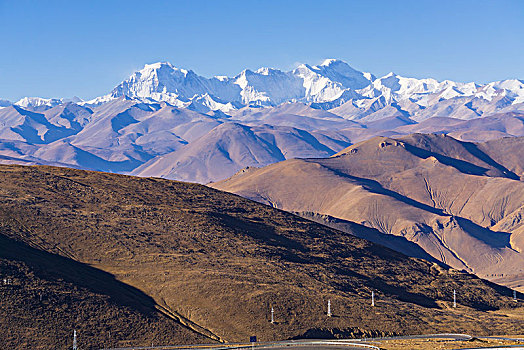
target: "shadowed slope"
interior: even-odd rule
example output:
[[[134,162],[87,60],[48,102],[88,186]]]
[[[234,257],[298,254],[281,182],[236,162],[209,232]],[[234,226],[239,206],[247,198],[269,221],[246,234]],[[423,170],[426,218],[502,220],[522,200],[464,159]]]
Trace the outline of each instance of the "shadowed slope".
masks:
[[[5,236],[18,236],[15,232],[9,231],[17,225],[10,225],[5,215],[1,215],[0,233],[0,276],[4,279],[9,279],[12,283],[0,285],[0,331],[4,336],[0,337],[0,347],[7,349],[47,349],[70,348],[74,329],[78,332],[80,348],[91,349],[121,345],[138,345],[201,342],[208,343],[212,340],[193,331],[157,311],[154,300],[137,289],[115,280],[113,276],[100,270],[64,257],[33,248]]]

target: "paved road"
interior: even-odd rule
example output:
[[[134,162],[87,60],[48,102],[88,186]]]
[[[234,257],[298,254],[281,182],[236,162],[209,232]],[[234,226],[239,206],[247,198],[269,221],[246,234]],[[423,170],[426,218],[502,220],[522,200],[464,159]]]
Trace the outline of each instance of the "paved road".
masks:
[[[379,350],[379,346],[380,341],[400,339],[406,340],[425,339],[450,339],[453,341],[466,341],[474,338],[470,335],[464,334],[452,334],[447,333],[443,334],[418,335],[362,339],[332,340],[303,340],[283,341],[259,343],[233,343],[213,345],[192,345],[143,347],[133,347],[106,349],[104,350],[208,350],[257,349],[280,350],[294,348],[298,348],[301,350],[325,349],[332,350],[371,350],[369,349]],[[520,338],[490,337],[478,336],[479,339],[493,339],[521,342],[524,344],[524,339]],[[510,346],[508,347],[501,347],[496,349],[524,349],[522,346]]]
[[[376,346],[368,344],[359,340],[298,340],[294,341],[284,341],[261,343],[232,343],[216,345],[197,345],[175,346],[136,347],[104,349],[102,350],[222,350],[245,349],[258,349],[271,350],[288,349],[296,347],[302,350],[325,349],[336,350],[340,349],[347,350],[380,350],[380,348]]]
[[[356,338],[355,340],[305,340],[287,341],[283,341],[272,343],[262,343],[253,347],[253,344],[246,346],[235,347],[232,349],[248,349],[252,348],[259,349],[272,349],[270,350],[288,349],[294,347],[302,349],[300,350],[307,349],[311,350],[314,349],[329,349],[334,350],[339,349],[350,350],[348,349],[363,350],[380,350],[380,348],[374,345],[369,344]]]
[[[509,341],[520,342],[524,344],[524,338],[514,338],[502,337],[488,336],[482,337],[484,336],[479,336],[478,339],[499,340],[504,340]],[[488,348],[491,350],[501,350],[505,349],[520,350],[524,350],[524,346],[522,345],[506,345],[508,346],[494,347]],[[486,350],[486,348],[468,348],[466,349],[460,349],[463,350]]]

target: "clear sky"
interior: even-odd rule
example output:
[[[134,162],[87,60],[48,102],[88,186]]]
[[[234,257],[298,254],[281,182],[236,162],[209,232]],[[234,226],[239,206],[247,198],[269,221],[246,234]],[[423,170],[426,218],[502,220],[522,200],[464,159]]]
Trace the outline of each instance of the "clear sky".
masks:
[[[147,63],[167,60],[176,66],[191,69],[204,76],[221,75],[235,75],[245,68],[256,69],[262,66],[291,70],[299,62],[315,64],[326,58],[343,59],[358,70],[369,71],[379,76],[391,71],[406,76],[484,82],[512,78],[524,79],[524,0],[408,0],[360,1],[340,0],[260,1],[252,0],[230,1],[223,0],[193,1],[76,0],[53,1],[0,0],[0,98],[15,100],[25,96],[90,98],[105,94],[134,71]]]

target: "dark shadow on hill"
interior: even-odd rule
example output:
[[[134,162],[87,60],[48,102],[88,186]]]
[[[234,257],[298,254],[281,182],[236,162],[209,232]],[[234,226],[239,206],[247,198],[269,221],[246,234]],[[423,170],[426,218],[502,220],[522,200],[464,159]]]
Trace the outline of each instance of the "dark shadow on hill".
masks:
[[[514,180],[520,180],[519,176],[514,173],[506,168],[502,165],[498,163],[490,157],[487,154],[480,150],[476,144],[469,142],[462,142],[467,151],[479,159],[500,171],[507,177]]]
[[[371,192],[391,197],[397,200],[409,205],[432,213],[437,215],[444,216],[450,216],[442,210],[420,202],[403,195],[399,193],[385,188],[377,181],[348,174],[342,172],[338,170],[326,166],[326,168],[333,172],[340,177],[347,178],[363,186],[363,188]]]
[[[293,240],[277,233],[274,227],[261,222],[250,221],[225,214],[214,212],[213,216],[221,221],[221,224],[233,230],[238,234],[245,235],[250,237],[260,243],[275,248],[275,249],[272,253],[291,262],[300,263],[312,263],[310,259],[307,260],[300,255],[302,255],[309,252],[309,249],[296,240]]]
[[[435,308],[439,307],[435,300],[431,298],[421,294],[409,292],[406,287],[397,287],[390,284],[378,277],[370,278],[351,269],[343,268],[334,265],[332,260],[313,256],[301,243],[278,234],[273,227],[261,222],[253,222],[219,213],[213,213],[214,216],[221,219],[222,223],[235,230],[240,234],[247,235],[260,242],[275,248],[271,253],[280,257],[288,261],[301,264],[329,264],[337,276],[346,276],[361,281],[372,288],[380,290],[385,294],[389,295],[398,300],[416,304],[424,307]],[[383,246],[372,253],[366,250],[353,250],[349,251],[342,249],[336,257],[343,258],[346,254],[356,261],[370,254],[384,258],[387,254],[392,264],[396,264],[401,263],[400,260],[409,259],[405,255],[395,252],[388,248]],[[336,255],[336,251],[331,252]],[[343,285],[339,286],[344,289]],[[352,288],[349,284],[347,287]]]
[[[482,176],[486,174],[489,169],[475,165],[466,161],[461,160],[457,159],[416,147],[406,143],[405,145],[405,149],[414,155],[420,158],[425,159],[432,156],[436,158],[440,163],[453,167],[461,172],[466,174]]]
[[[434,299],[422,294],[409,292],[406,288],[399,287],[388,283],[383,279],[377,276],[365,283],[370,287],[376,290],[379,290],[386,295],[390,295],[401,301],[416,304],[424,307],[433,308],[440,308]]]
[[[33,248],[24,243],[11,239],[0,233],[0,258],[22,262],[34,269],[35,271],[47,280],[56,281],[65,281],[85,288],[99,294],[108,295],[115,304],[132,308],[145,314],[149,314],[156,313],[155,307],[156,303],[153,299],[141,291],[133,287],[116,280],[113,275],[74,260]]]
[[[391,197],[406,204],[429,212],[441,216],[451,216],[442,210],[420,202],[403,195],[399,193],[385,188],[377,181],[359,177],[344,173],[338,170],[327,167],[331,171],[341,177],[349,179],[363,186],[363,188],[373,193],[379,194]],[[510,247],[510,234],[503,232],[494,232],[477,224],[470,220],[462,217],[453,216],[462,228],[474,237],[490,246],[497,248]]]
[[[113,172],[129,172],[141,165],[148,160],[152,158],[138,147],[134,147],[136,152],[142,156],[145,161],[127,155],[128,160],[114,161],[107,160],[100,157],[95,154],[70,144],[68,145],[74,150],[75,158],[80,167],[87,169],[98,171]]]
[[[510,242],[511,234],[506,232],[492,231],[487,228],[481,226],[468,219],[461,217],[454,216],[455,218],[462,229],[467,232],[472,236],[481,241],[492,247],[497,248],[510,248],[511,246]]]
[[[298,336],[290,338],[290,340],[311,339],[346,339],[369,338],[392,336],[401,335],[395,332],[372,330],[368,330],[357,327],[339,329],[341,328],[311,328],[302,334]]]

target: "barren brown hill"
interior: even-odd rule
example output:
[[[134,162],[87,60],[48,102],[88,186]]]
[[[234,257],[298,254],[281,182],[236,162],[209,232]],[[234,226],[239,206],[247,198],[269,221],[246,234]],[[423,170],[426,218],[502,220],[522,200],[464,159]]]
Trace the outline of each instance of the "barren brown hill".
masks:
[[[2,297],[27,307],[16,315],[25,321],[10,322],[13,310],[2,306],[0,318],[3,330],[12,334],[32,334],[49,330],[42,323],[51,318],[58,328],[68,321],[82,331],[82,348],[98,346],[108,330],[118,328],[120,346],[128,336],[145,342],[158,341],[165,343],[196,342],[212,338],[221,341],[246,341],[250,335],[257,335],[260,340],[283,339],[316,334],[317,330],[341,336],[362,336],[436,332],[523,333],[523,319],[506,316],[501,309],[520,307],[512,299],[510,290],[469,274],[403,255],[384,247],[345,233],[243,198],[195,184],[52,167],[0,166],[0,236],[2,240],[2,275],[13,275],[21,293],[2,287]],[[57,296],[50,312],[39,304],[39,284],[51,285]],[[149,323],[165,335],[161,337],[141,328],[144,319],[160,319]],[[129,310],[128,325],[123,325],[117,310]],[[458,294],[458,309],[450,308],[454,288]],[[332,302],[334,318],[325,315],[327,300]],[[185,331],[178,323],[161,321],[162,314],[185,324]],[[378,299],[376,308],[369,305],[372,290]],[[60,333],[54,339],[56,349],[64,343]],[[275,324],[268,322],[272,305],[275,310]],[[59,295],[68,292],[73,296],[66,303]],[[17,347],[12,339],[7,347]],[[151,312],[156,308],[161,314]]]
[[[444,135],[413,134],[396,139],[377,137],[349,147],[328,159],[300,159],[290,160],[259,169],[250,169],[212,186],[286,210],[316,216],[317,222],[322,215],[329,220],[322,221],[341,229],[349,226],[343,222],[353,222],[377,229],[387,236],[363,236],[413,256],[412,250],[391,245],[393,235],[417,244],[432,257],[453,267],[476,273],[483,277],[517,288],[524,287],[524,236],[522,215],[524,208],[524,183],[519,181],[522,174],[522,138],[511,138],[480,144],[459,141]]]
[[[437,116],[427,119],[417,124],[410,124],[398,127],[394,129],[398,134],[423,133],[444,133],[450,136],[463,141],[481,142],[499,139],[504,137],[515,136],[520,137],[524,136],[524,113],[520,112],[508,112],[492,114],[483,118],[467,120],[455,119],[448,116],[437,117]]]
[[[155,309],[155,301],[140,291],[117,280],[110,274],[68,258],[30,247],[22,242],[11,239],[4,234],[0,236],[0,327],[0,349],[71,349],[73,341],[73,331],[77,330],[78,340],[81,349],[96,349],[113,347],[120,345],[131,346],[157,344],[188,343],[209,343],[214,341],[190,329]],[[8,228],[2,220],[2,233],[7,233]]]

